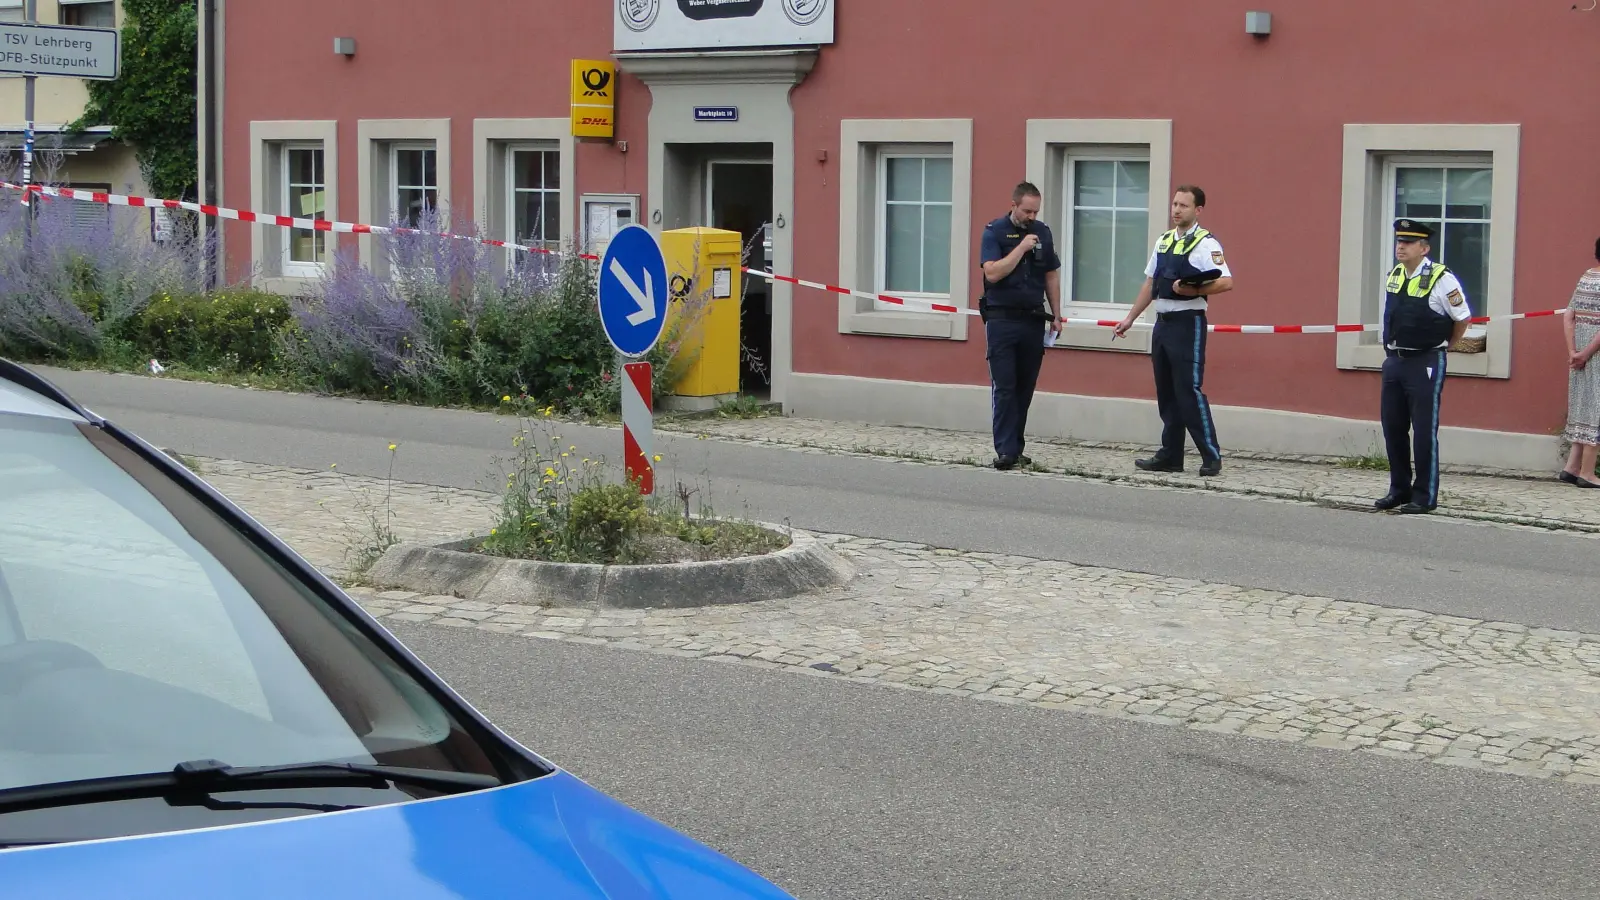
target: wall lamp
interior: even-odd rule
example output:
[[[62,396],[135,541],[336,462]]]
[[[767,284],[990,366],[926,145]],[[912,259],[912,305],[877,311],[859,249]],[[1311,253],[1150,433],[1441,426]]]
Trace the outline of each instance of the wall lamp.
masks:
[[[336,37],[334,40],[334,52],[339,55],[350,57],[354,55],[356,51],[356,40],[352,37]]]
[[[1270,34],[1272,29],[1272,17],[1270,12],[1258,11],[1250,11],[1246,13],[1245,29],[1247,34],[1259,37],[1264,37]]]

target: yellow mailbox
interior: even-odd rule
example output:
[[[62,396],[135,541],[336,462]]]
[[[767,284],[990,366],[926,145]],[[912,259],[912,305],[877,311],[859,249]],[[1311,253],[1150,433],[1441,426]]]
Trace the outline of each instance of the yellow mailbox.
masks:
[[[736,396],[739,390],[742,241],[739,232],[702,226],[664,231],[660,237],[671,292],[664,339],[673,334],[680,343],[677,357],[688,364],[671,392],[679,397],[717,399]]]

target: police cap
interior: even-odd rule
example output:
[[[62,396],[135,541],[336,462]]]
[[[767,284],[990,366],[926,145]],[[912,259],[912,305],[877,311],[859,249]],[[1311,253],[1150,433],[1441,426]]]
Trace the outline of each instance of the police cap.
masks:
[[[1221,269],[1214,268],[1212,269],[1204,270],[1188,277],[1178,279],[1178,283],[1187,285],[1198,288],[1214,281],[1221,277],[1222,273]]]
[[[1397,241],[1410,242],[1420,240],[1430,240],[1434,235],[1433,229],[1426,224],[1407,218],[1399,218],[1394,223],[1394,229]]]

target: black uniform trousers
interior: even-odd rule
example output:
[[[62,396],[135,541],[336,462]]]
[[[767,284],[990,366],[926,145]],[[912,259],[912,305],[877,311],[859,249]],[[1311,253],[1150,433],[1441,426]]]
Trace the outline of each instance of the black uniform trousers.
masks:
[[[1381,424],[1385,440],[1390,473],[1390,491],[1398,497],[1425,507],[1438,505],[1438,430],[1440,403],[1446,374],[1447,352],[1441,349],[1426,351],[1392,351],[1383,363],[1381,378]]]
[[[1044,318],[1031,311],[1023,316],[990,308],[985,326],[988,361],[991,379],[992,426],[995,451],[998,457],[1019,457],[1024,450],[1027,419],[1044,356]]]
[[[1159,414],[1164,424],[1161,449],[1155,456],[1162,463],[1181,464],[1185,453],[1185,433],[1192,437],[1203,461],[1217,461],[1222,458],[1208,401],[1202,389],[1208,333],[1204,310],[1184,310],[1158,314],[1152,337],[1152,356]]]

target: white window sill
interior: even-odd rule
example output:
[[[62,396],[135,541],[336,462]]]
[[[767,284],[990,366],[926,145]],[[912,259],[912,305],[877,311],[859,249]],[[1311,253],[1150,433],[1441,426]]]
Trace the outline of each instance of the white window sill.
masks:
[[[969,318],[963,314],[937,313],[923,313],[883,310],[860,311],[848,310],[841,315],[840,332],[845,333],[921,338],[928,339],[965,340],[965,327],[958,328],[956,320]],[[852,302],[851,298],[843,298]]]
[[[287,296],[309,296],[317,294],[321,287],[321,276],[312,277],[297,275],[280,275],[276,276],[258,276],[255,281],[255,286],[261,290]]]
[[[1447,357],[1446,370],[1449,376],[1467,376],[1490,377],[1490,352],[1466,353],[1450,352]],[[1352,367],[1357,369],[1380,370],[1386,357],[1383,347],[1376,345],[1355,347],[1353,351]]]
[[[1053,349],[1095,350],[1122,353],[1150,353],[1152,345],[1152,330],[1149,326],[1153,319],[1153,313],[1147,312],[1127,334],[1113,341],[1113,328],[1103,326],[1066,323]],[[1063,311],[1063,318],[1090,318],[1100,320],[1120,320],[1127,316],[1130,306],[1082,306],[1068,305]]]

